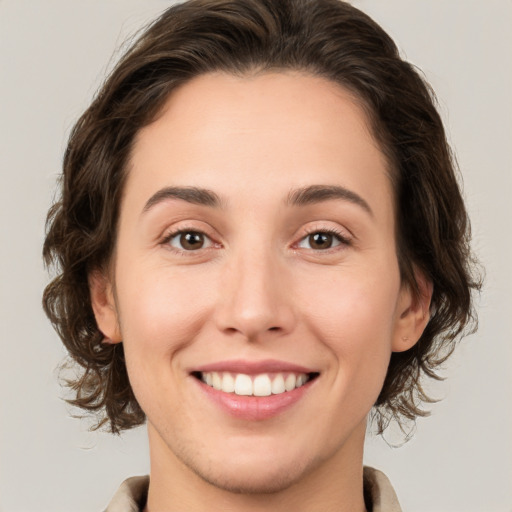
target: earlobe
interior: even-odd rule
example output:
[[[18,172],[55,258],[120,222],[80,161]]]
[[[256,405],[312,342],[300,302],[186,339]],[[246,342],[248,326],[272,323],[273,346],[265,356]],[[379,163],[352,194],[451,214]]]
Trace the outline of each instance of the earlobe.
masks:
[[[430,307],[433,290],[433,285],[431,281],[424,276],[422,272],[416,270],[415,274],[418,287],[417,293],[408,285],[403,284],[398,303],[397,316],[392,346],[393,352],[400,352],[405,351],[413,347],[419,340],[430,319]]]
[[[98,270],[91,273],[88,279],[92,307],[98,327],[105,337],[104,343],[118,343],[122,341],[122,338],[119,326],[117,310],[114,298],[113,288],[109,278],[102,272]]]

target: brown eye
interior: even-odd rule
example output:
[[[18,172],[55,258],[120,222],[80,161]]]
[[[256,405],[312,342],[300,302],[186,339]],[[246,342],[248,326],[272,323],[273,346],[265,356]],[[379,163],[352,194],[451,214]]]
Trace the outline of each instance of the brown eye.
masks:
[[[177,233],[169,239],[169,244],[176,249],[184,251],[192,251],[201,249],[206,247],[210,245],[211,243],[208,237],[203,233],[195,231],[182,231]]]
[[[324,250],[332,248],[340,245],[345,240],[340,236],[339,236],[334,233],[320,231],[309,234],[299,242],[299,247],[308,249],[317,250]]]
[[[312,249],[326,249],[332,246],[333,239],[333,235],[329,233],[316,233],[309,236],[309,243]]]
[[[180,234],[180,243],[182,247],[186,250],[193,250],[202,248],[204,244],[204,237],[202,234],[194,232],[189,232]]]

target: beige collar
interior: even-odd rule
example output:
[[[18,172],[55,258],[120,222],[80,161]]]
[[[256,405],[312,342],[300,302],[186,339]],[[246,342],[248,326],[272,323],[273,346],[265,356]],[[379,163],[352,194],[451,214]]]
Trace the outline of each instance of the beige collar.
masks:
[[[371,512],[402,512],[398,500],[389,480],[382,472],[370,467],[364,467],[364,488],[365,492],[372,504]],[[145,505],[149,484],[149,475],[129,478],[123,482],[104,512],[141,512]]]

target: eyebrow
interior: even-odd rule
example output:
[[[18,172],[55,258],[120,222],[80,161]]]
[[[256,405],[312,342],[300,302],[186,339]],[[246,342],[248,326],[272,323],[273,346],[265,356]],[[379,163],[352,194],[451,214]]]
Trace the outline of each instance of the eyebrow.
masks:
[[[157,191],[146,203],[142,212],[146,212],[156,205],[164,201],[171,199],[179,199],[193,204],[202,205],[215,208],[220,208],[222,203],[220,197],[214,192],[207,189],[196,187],[166,187]]]
[[[373,212],[367,202],[360,196],[354,192],[341,186],[333,185],[313,185],[289,191],[286,204],[290,206],[304,206],[335,199],[348,201],[361,207],[373,217]],[[208,189],[197,187],[180,187],[173,186],[160,189],[154,194],[150,198],[146,203],[143,209],[143,214],[160,203],[170,199],[177,199],[185,201],[189,203],[206,206],[214,208],[220,208],[223,202],[219,196],[214,192]]]
[[[354,192],[346,188],[335,185],[313,185],[290,191],[287,200],[287,204],[293,206],[303,206],[322,202],[335,199],[339,199],[347,201],[359,206],[373,217],[373,212],[368,203],[360,196]]]

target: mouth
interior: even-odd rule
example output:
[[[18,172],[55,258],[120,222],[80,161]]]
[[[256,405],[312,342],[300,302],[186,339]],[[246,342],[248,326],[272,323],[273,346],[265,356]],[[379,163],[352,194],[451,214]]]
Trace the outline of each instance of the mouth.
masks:
[[[191,375],[211,388],[221,392],[241,396],[267,397],[273,395],[280,395],[291,392],[302,387],[319,376],[319,372],[269,372],[254,374],[240,373],[228,371],[193,371]]]
[[[198,384],[197,388],[200,392],[199,396],[213,403],[230,416],[245,421],[260,421],[267,420],[282,414],[304,402],[313,389],[321,373],[315,369],[284,361],[274,360],[253,361],[243,360],[225,360],[189,369],[189,375]]]

